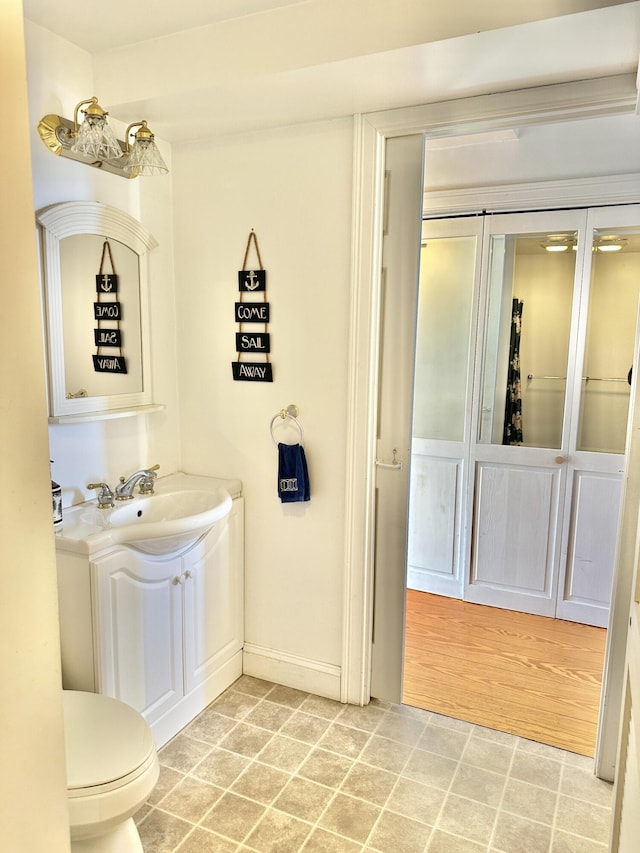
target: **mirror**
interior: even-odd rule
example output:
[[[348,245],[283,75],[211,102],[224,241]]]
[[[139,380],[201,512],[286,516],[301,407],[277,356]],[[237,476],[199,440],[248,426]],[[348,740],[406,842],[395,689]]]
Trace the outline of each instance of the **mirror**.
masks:
[[[149,274],[148,253],[158,244],[141,224],[124,212],[96,202],[67,202],[48,207],[36,213],[39,230],[44,298],[50,419],[56,421],[67,416],[126,412],[152,403],[151,372],[149,348]]]

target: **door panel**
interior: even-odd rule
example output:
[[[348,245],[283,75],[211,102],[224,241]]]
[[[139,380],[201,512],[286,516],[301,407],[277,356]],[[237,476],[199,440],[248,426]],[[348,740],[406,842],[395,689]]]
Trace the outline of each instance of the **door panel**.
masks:
[[[567,456],[570,432],[567,414],[572,410],[573,385],[567,379],[574,367],[580,303],[577,234],[585,229],[585,212],[548,212],[491,217],[485,228],[483,305],[484,333],[478,336],[478,350],[482,353],[476,374],[476,400],[471,458],[476,488],[473,523],[473,548],[464,597],[471,601],[549,616],[554,615],[560,560],[562,526],[560,514],[567,482]],[[564,251],[548,251],[549,244]]]
[[[573,502],[565,583],[558,601],[556,616],[607,628],[608,615],[614,562],[612,558],[615,552],[621,494],[621,477],[598,474],[588,471],[574,471]]]
[[[479,462],[477,466],[476,497],[475,501],[472,576],[467,598],[472,601],[484,601],[489,594],[494,605],[521,610],[525,601],[528,612],[551,616],[555,608],[555,578],[558,496],[560,485],[560,471],[555,469],[500,463]]]
[[[482,217],[464,217],[459,219],[423,222],[421,245],[412,430],[408,567],[408,585],[414,589],[461,598],[468,555],[472,491],[468,488],[474,342],[476,331],[483,222]]]
[[[378,404],[376,485],[373,625],[370,696],[393,702],[401,702],[402,672],[398,665],[403,658],[404,612],[406,577],[410,437],[411,431],[412,388],[420,238],[421,188],[423,144],[422,135],[389,139],[386,144],[387,194],[388,201],[382,263],[389,271],[386,276],[383,269],[380,302],[381,335]]]
[[[464,460],[433,457],[421,449],[421,445],[429,443],[414,438],[412,449],[410,491],[410,517],[413,521],[409,529],[408,550],[408,587],[459,598],[459,575],[460,527],[463,468]]]

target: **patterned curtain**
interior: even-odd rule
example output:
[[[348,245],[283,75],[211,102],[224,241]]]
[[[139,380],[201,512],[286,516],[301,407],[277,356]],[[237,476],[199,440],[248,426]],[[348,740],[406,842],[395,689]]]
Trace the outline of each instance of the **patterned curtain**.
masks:
[[[504,423],[502,445],[521,445],[523,441],[522,420],[521,380],[520,369],[520,344],[523,303],[514,297],[512,304],[512,313],[510,347]]]

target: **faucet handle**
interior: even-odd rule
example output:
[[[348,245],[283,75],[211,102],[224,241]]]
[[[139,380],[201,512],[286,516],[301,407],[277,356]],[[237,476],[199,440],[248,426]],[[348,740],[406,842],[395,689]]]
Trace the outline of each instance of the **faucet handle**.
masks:
[[[109,486],[105,483],[91,483],[87,485],[87,489],[100,489],[100,492],[97,497],[98,507],[104,509],[110,508],[114,506],[114,496]]]
[[[145,470],[147,475],[139,480],[139,494],[144,495],[150,495],[154,494],[154,483],[157,476],[155,472],[161,467],[157,464]]]

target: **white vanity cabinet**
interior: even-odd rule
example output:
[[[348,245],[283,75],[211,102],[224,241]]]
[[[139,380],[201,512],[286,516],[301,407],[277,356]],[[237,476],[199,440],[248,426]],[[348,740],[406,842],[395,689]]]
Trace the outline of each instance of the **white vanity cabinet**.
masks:
[[[63,675],[64,687],[99,692],[122,700],[143,714],[153,731],[158,747],[171,738],[242,673],[243,632],[243,498],[234,499],[230,514],[216,522],[191,548],[177,555],[153,556],[126,546],[116,546],[86,558],[57,550],[60,602]]]

